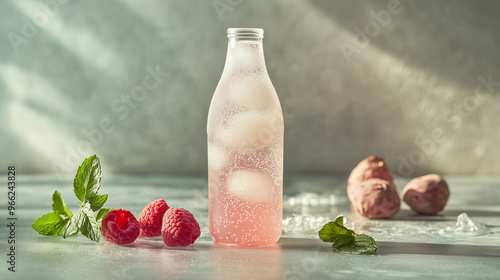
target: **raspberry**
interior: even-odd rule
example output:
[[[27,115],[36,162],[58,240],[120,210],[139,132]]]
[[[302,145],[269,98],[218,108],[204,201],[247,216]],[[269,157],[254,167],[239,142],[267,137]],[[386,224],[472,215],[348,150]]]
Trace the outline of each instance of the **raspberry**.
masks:
[[[104,239],[108,242],[119,244],[127,244],[131,243],[135,241],[139,235],[140,229],[140,225],[139,223],[130,211],[122,209],[116,209],[109,212],[103,217],[102,221],[101,232]]]
[[[169,208],[165,213],[163,218],[162,229],[161,231],[164,242],[167,246],[175,247],[182,246],[187,246],[194,243],[196,239],[200,236],[200,228],[198,223],[190,212],[182,208]]]
[[[164,214],[169,208],[166,202],[162,199],[158,199],[148,204],[143,210],[140,215],[138,220],[140,224],[140,235],[138,236],[145,237],[152,237],[161,235],[162,221]]]

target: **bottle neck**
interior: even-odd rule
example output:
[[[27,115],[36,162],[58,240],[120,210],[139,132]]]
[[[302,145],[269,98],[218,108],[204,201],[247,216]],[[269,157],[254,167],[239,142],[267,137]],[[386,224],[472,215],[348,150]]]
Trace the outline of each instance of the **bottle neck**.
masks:
[[[266,71],[262,41],[263,37],[263,29],[234,28],[230,28],[228,31],[228,48],[226,60],[225,71],[242,71],[249,72]]]

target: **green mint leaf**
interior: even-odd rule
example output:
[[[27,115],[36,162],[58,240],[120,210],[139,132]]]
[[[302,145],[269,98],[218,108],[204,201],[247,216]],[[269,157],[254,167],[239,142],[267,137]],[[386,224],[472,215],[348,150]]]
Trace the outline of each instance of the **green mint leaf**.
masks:
[[[44,215],[39,218],[32,224],[32,228],[40,234],[48,236],[56,236],[62,234],[62,230],[66,223],[68,222],[69,218],[63,219],[59,214],[55,212],[51,212]]]
[[[335,223],[339,225],[339,226],[343,226],[343,218],[344,218],[343,216],[339,216],[339,218],[338,216],[334,222]]]
[[[338,244],[334,243],[332,246],[333,250],[341,253],[358,254],[376,254],[377,246],[373,238],[365,234],[361,234],[354,237],[354,242],[340,246],[335,246]]]
[[[102,208],[108,198],[107,194],[101,195],[97,194],[100,188],[101,172],[101,167],[99,158],[95,155],[85,159],[79,167],[73,183],[74,188],[73,190],[79,201],[80,207],[74,214],[70,211],[60,193],[56,190],[52,197],[52,208],[54,212],[46,214],[36,220],[31,226],[39,233],[45,235],[61,235],[65,238],[79,232],[91,240],[99,243],[100,235],[100,223],[102,218],[110,211],[114,208]],[[98,210],[97,217],[93,213]]]
[[[95,154],[83,161],[82,165],[79,167],[73,183],[74,187],[74,192],[77,198],[82,202],[84,202],[86,198],[91,196],[96,195],[100,187],[100,183],[101,167],[99,158]]]
[[[63,238],[67,238],[69,236],[77,233],[80,227],[82,220],[82,208],[80,208],[69,220],[64,227],[62,231]]]
[[[71,218],[72,214],[67,205],[62,197],[62,195],[56,190],[53,195],[52,198],[53,202],[52,207],[53,211],[64,217],[68,217]]]
[[[101,219],[110,211],[115,209],[113,208],[101,208],[98,213],[96,217],[96,219],[100,224]]]
[[[354,233],[353,231],[346,228],[342,225],[340,225],[336,222],[330,222],[326,224],[325,224],[321,230],[319,232],[319,238],[325,242],[334,242],[340,237],[344,238],[343,240],[347,239],[348,237],[352,237],[351,243],[354,239]]]
[[[100,227],[96,220],[96,219],[89,203],[84,203],[81,208],[82,216],[82,221],[80,227],[80,232],[85,236],[91,240],[97,242],[99,242],[100,236]]]
[[[109,195],[106,194],[102,195],[97,195],[91,196],[88,200],[90,204],[92,211],[96,211],[100,209],[104,205],[107,200],[108,196]]]
[[[360,234],[355,237],[355,241],[356,245],[357,245],[364,248],[363,250],[359,250],[357,251],[361,254],[375,254],[378,248],[375,241],[372,237],[369,236],[364,234]]]
[[[320,239],[326,242],[332,242],[332,250],[342,253],[357,254],[376,254],[377,246],[374,239],[368,235],[362,234],[359,235],[343,226],[343,217],[338,217],[334,222],[330,222],[324,225],[322,229],[318,233]]]
[[[346,246],[350,246],[355,240],[355,237],[352,235],[338,235],[333,242],[332,247],[334,250],[338,251],[338,249],[340,249]]]

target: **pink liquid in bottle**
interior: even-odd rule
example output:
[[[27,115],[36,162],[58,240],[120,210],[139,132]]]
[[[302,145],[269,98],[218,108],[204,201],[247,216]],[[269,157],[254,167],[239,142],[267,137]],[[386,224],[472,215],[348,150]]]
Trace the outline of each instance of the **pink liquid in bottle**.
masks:
[[[224,70],[211,102],[207,124],[208,146],[209,200],[209,227],[211,236],[215,243],[233,246],[262,246],[276,243],[281,236],[282,218],[283,137],[284,131],[283,117],[278,97],[268,75],[265,64],[262,45],[263,29],[231,28],[228,31],[229,44]]]

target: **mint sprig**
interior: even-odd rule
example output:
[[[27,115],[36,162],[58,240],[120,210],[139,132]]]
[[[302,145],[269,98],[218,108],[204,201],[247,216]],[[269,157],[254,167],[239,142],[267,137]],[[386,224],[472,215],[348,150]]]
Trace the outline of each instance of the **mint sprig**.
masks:
[[[76,196],[81,202],[85,202],[85,200],[91,198],[96,195],[100,187],[101,173],[101,167],[99,159],[96,155],[94,155],[86,159],[85,159],[81,166],[79,167],[73,183],[74,188],[74,192]]]
[[[70,211],[61,194],[56,190],[52,197],[52,212],[46,214],[37,219],[32,225],[33,229],[42,235],[51,236],[57,236],[61,235],[65,238],[76,233],[80,232],[92,241],[99,242],[100,238],[100,228],[101,220],[107,212],[113,208],[102,208],[108,197],[107,193],[103,195],[97,194],[100,188],[101,174],[101,167],[99,158],[95,155],[83,160],[82,164],[78,169],[73,184],[75,195],[79,201],[80,208],[74,214]],[[93,214],[98,210],[97,217]]]
[[[39,233],[43,235],[49,236],[62,235],[62,230],[66,223],[67,223],[67,219],[63,219],[59,214],[55,212],[51,212],[44,215],[37,219],[31,226]]]
[[[335,221],[325,224],[322,229],[318,232],[319,238],[325,242],[332,242],[332,250],[342,253],[357,254],[376,254],[377,246],[374,239],[368,235],[355,233],[354,231],[346,228],[343,224],[343,216],[339,216]]]
[[[62,195],[56,190],[53,195],[52,198],[53,201],[52,208],[54,212],[62,216],[71,218],[72,214],[70,210],[68,209],[67,205],[62,197]]]

